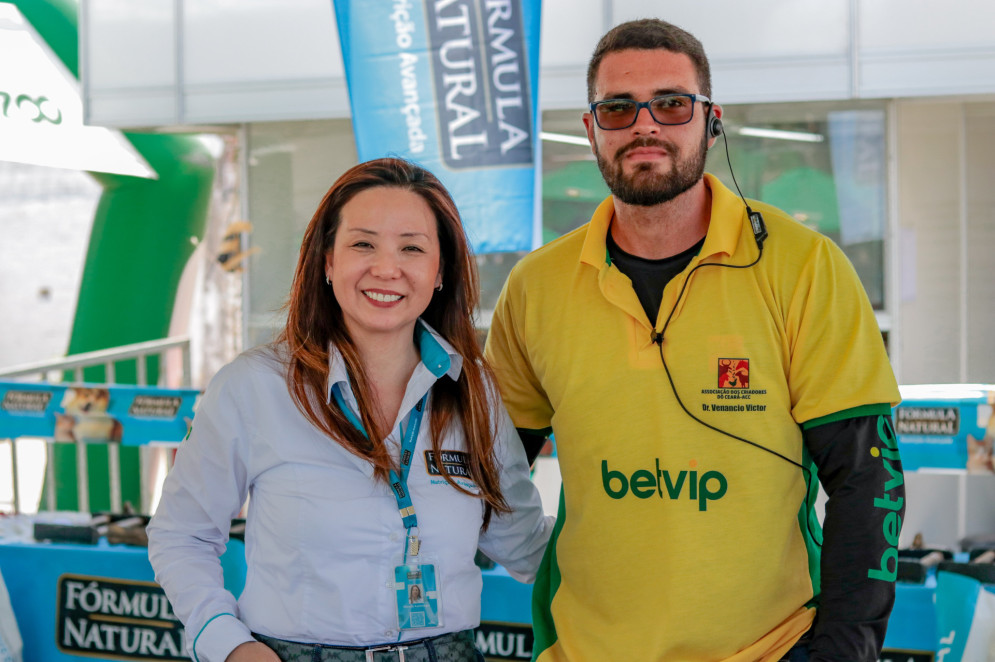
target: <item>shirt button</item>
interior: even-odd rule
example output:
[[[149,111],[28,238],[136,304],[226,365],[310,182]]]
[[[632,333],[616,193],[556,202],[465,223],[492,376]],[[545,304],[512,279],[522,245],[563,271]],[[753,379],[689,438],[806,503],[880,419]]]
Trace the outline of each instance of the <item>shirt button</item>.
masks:
[[[396,532],[395,532],[390,535],[390,540],[393,542],[398,542],[401,538],[400,534]]]
[[[397,633],[395,631],[391,630],[386,630],[384,633],[385,636],[390,638],[395,637]]]

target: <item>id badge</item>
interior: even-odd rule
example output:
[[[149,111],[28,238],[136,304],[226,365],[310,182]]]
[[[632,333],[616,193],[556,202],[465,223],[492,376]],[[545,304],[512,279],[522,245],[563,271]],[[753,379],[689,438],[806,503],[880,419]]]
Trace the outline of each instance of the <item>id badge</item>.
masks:
[[[435,564],[414,563],[395,566],[394,581],[398,622],[399,629],[404,630],[435,627],[441,625],[441,618]]]

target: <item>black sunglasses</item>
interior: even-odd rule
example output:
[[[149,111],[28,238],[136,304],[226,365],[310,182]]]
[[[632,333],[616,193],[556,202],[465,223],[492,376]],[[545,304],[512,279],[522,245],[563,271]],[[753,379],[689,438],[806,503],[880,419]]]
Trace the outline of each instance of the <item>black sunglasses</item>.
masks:
[[[617,130],[627,128],[635,124],[640,110],[646,108],[655,122],[664,125],[679,125],[689,123],[693,118],[696,101],[705,104],[712,103],[707,96],[693,94],[666,94],[641,103],[630,99],[609,99],[590,103],[590,109],[598,126],[603,130]]]

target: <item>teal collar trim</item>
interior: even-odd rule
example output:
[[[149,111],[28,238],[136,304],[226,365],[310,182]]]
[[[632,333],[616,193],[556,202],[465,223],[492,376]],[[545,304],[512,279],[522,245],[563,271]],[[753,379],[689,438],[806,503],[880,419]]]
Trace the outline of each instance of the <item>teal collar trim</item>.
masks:
[[[441,336],[420,318],[415,325],[414,338],[419,350],[421,362],[434,378],[438,379],[447,374],[455,381],[459,378],[459,374],[462,368],[462,356]],[[334,344],[329,345],[329,372],[326,390],[326,403],[332,402],[332,389],[337,384],[342,384],[342,392],[352,391],[344,360]]]
[[[416,325],[414,335],[418,345],[422,362],[436,378],[440,378],[450,370],[452,363],[449,353],[429,330],[425,324],[419,320]]]

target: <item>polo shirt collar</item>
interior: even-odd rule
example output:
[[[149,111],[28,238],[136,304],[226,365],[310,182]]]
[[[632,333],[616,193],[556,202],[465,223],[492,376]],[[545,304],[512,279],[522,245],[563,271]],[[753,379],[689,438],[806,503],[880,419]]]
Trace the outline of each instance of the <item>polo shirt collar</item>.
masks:
[[[705,173],[704,180],[712,195],[710,223],[703,246],[699,256],[704,257],[724,253],[731,256],[735,253],[742,238],[745,208],[742,200],[710,173]],[[606,239],[610,223],[614,213],[613,197],[609,196],[601,203],[592,216],[586,235],[580,257],[580,261],[600,269],[608,263]]]
[[[454,381],[458,379],[462,368],[463,357],[442,336],[423,320],[419,319],[416,323],[414,334],[421,358],[421,365],[436,380],[447,374]],[[332,402],[332,388],[337,384],[343,384],[339,391],[348,399],[352,398],[351,388],[344,359],[341,353],[333,343],[329,346],[329,374],[326,389],[326,402]]]
[[[729,256],[735,255],[743,238],[743,228],[746,215],[745,206],[742,199],[711,174],[705,173],[704,182],[711,192],[711,212],[709,226],[700,256],[705,257],[723,253]]]
[[[588,227],[580,258],[582,263],[589,264],[599,269],[609,263],[606,240],[607,235],[611,220],[614,214],[614,202],[613,197],[609,196],[600,204],[594,213]]]

